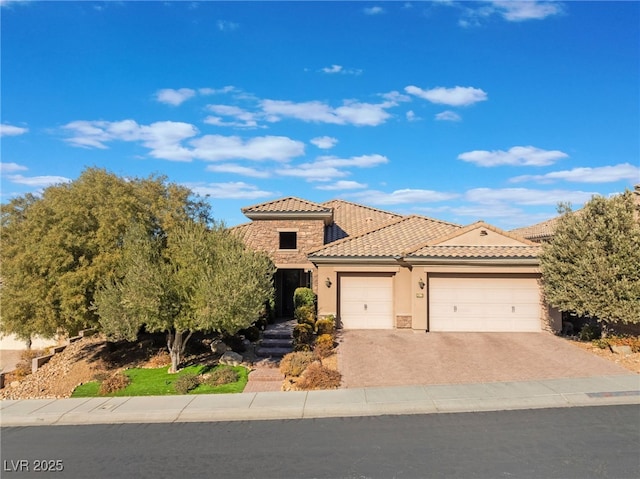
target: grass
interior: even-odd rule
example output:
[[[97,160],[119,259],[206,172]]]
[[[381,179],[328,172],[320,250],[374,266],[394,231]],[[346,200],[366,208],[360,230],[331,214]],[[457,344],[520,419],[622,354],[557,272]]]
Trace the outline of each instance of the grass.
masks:
[[[172,385],[179,376],[189,373],[199,375],[213,370],[208,367],[195,365],[187,367],[175,374],[168,374],[168,367],[152,369],[142,368],[135,368],[123,371],[131,380],[131,384],[122,390],[106,395],[104,397],[121,396],[151,396],[174,395],[178,394]],[[242,366],[231,367],[238,372],[239,380],[233,383],[216,386],[209,386],[202,383],[188,394],[209,394],[238,393],[243,391],[248,379],[248,370]],[[78,386],[74,391],[71,397],[99,397],[100,381],[93,381]],[[228,366],[215,366],[219,368]]]

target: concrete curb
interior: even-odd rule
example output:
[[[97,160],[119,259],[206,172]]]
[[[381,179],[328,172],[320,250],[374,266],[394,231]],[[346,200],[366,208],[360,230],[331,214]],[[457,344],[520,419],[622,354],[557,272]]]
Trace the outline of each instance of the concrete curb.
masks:
[[[136,423],[203,422],[253,420],[270,420],[417,414],[451,413],[546,408],[632,404],[640,404],[640,374],[598,377],[559,379],[517,382],[343,389],[323,391],[266,392],[219,395],[197,395],[146,397],[81,398],[61,399],[9,400],[0,401],[0,426],[71,425]]]

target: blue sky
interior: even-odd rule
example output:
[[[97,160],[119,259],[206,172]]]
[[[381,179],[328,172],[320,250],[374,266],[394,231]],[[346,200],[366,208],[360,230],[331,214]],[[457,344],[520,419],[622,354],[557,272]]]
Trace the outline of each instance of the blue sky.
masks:
[[[239,208],[285,196],[295,196],[318,202],[339,198],[404,214],[421,214],[461,224],[482,220],[508,230],[554,217],[558,201],[568,201],[578,208],[594,194],[609,195],[640,184],[640,2],[452,2],[41,2],[1,0],[1,119],[2,201],[77,177],[87,167],[98,166],[123,176],[163,175],[209,198],[215,218],[233,226],[246,221]]]

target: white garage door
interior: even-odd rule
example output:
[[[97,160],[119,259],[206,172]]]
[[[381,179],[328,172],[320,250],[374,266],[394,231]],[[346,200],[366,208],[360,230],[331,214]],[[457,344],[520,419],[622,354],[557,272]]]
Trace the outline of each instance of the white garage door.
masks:
[[[535,277],[498,277],[466,275],[462,276],[450,276],[442,275],[429,278],[429,331],[520,332],[541,331],[539,286]]]
[[[344,329],[393,329],[393,293],[392,276],[341,276],[340,281],[340,318]]]

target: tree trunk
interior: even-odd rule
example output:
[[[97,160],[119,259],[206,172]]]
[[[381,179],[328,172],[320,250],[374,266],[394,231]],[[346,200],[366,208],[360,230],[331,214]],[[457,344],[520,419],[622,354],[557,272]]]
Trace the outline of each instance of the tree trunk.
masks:
[[[188,341],[192,335],[191,331],[183,338],[186,331],[167,331],[167,345],[171,361],[171,365],[168,372],[171,373],[176,373],[180,364]]]

